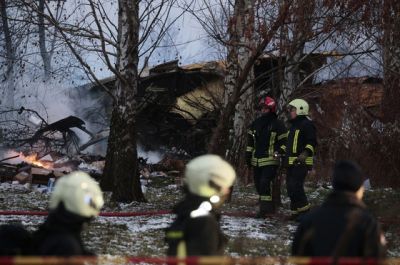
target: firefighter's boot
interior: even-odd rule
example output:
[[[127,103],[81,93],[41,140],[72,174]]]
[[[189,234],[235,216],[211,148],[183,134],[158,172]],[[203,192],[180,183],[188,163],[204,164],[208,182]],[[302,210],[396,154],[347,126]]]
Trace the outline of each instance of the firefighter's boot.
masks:
[[[260,205],[258,214],[257,215],[258,218],[263,218],[267,216],[275,213],[275,209],[274,205],[270,196],[260,196],[260,200],[259,201]]]

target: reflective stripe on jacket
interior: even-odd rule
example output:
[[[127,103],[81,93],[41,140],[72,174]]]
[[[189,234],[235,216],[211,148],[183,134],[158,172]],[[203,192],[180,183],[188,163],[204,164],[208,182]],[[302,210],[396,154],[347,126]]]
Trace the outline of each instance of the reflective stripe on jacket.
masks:
[[[291,126],[288,132],[286,148],[285,147],[286,155],[286,161],[289,166],[294,165],[297,158],[302,152],[306,151],[308,155],[305,162],[307,166],[312,166],[314,161],[315,149],[317,144],[316,135],[316,129],[312,121],[306,116],[299,116],[290,122]]]
[[[258,118],[253,122],[248,131],[248,144],[246,150],[246,155],[248,160],[250,160],[252,166],[259,167],[271,165],[279,165],[279,161],[274,156],[274,152],[283,152],[285,145],[287,134],[286,130],[282,122],[278,120],[276,114],[272,113],[269,113]]]

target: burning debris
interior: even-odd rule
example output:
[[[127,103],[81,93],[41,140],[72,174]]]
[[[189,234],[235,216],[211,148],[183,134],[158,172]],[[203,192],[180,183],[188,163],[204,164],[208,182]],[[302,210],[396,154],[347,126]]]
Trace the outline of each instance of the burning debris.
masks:
[[[102,130],[98,133],[94,134],[85,128],[85,121],[75,116],[71,116],[49,123],[34,110],[21,108],[0,113],[0,120],[5,121],[6,126],[1,126],[1,133],[2,146],[7,149],[0,152],[4,157],[0,162],[0,182],[11,182],[29,186],[33,184],[46,185],[50,179],[56,180],[60,177],[72,171],[77,170],[85,171],[94,177],[100,180],[105,164],[104,157],[95,155],[81,154],[81,152],[89,147],[107,139],[109,130]],[[157,151],[143,151],[139,145],[139,155],[145,156],[139,162],[139,169],[143,185],[156,185],[169,182],[180,185],[186,161],[191,157],[186,151],[176,147],[167,147],[161,148]],[[91,137],[81,145],[74,129],[79,129]]]
[[[95,178],[100,179],[105,165],[105,161],[104,157],[91,155],[78,155],[70,157],[57,152],[51,152],[41,157],[38,153],[28,153],[13,151],[7,151],[3,153],[5,158],[0,164],[0,182],[12,182],[16,184],[20,184],[30,188],[32,184],[47,185],[51,179],[55,181],[64,175],[76,170],[80,170],[88,173]],[[139,157],[139,170],[143,190],[146,191],[147,186],[159,186],[168,183],[182,186],[182,179],[185,165],[188,160],[188,155],[184,151],[173,148],[164,154],[164,156],[160,156],[161,160],[153,164],[148,162],[148,158]]]
[[[104,166],[104,158],[97,156],[89,156],[85,155],[70,157],[54,152],[41,157],[37,153],[25,154],[23,152],[7,151],[5,156],[8,157],[0,163],[0,182],[13,181],[22,184],[47,184],[50,179],[57,179],[62,176],[76,170],[84,171],[98,178],[101,176]]]

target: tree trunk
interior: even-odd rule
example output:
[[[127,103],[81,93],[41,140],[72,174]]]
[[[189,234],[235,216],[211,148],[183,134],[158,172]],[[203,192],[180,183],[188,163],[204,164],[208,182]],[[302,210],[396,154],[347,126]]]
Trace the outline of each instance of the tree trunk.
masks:
[[[39,0],[39,5],[38,22],[39,44],[40,52],[43,62],[44,76],[46,80],[50,77],[51,71],[51,59],[50,54],[47,49],[46,46],[46,30],[44,20],[44,16],[41,14],[44,14],[45,10],[45,0]]]
[[[254,119],[254,102],[255,98],[253,85],[244,92],[236,106],[233,124],[233,138],[231,138],[228,155],[228,160],[232,162],[236,167],[237,173],[240,179],[244,180],[247,178],[245,168],[245,152],[247,144],[247,132],[249,124]],[[251,55],[252,50],[255,46],[254,41],[254,16],[255,0],[240,0],[236,2],[236,27],[231,34],[239,34],[239,43],[241,43],[240,48],[232,47],[232,49],[238,49],[237,54],[237,58],[235,58],[236,66],[238,68],[235,72],[240,73],[249,59]],[[247,86],[254,78],[253,67],[247,76],[244,86]]]
[[[232,99],[238,95],[238,91],[235,91],[238,79],[242,72],[242,70],[248,61],[252,53],[252,48],[254,48],[254,0],[235,0],[234,14],[229,24],[230,44],[228,48],[227,67],[227,73],[224,81],[225,91],[224,108],[220,122],[214,132],[209,151],[226,157],[232,164],[236,165],[236,169],[239,176],[244,176],[245,162],[245,152],[247,137],[247,128],[253,117],[254,91],[253,88],[247,89],[236,104],[232,104]],[[251,69],[244,84],[245,87],[254,77],[253,70]]]
[[[118,25],[118,40],[117,63],[116,67],[118,72],[115,92],[116,100],[114,103],[110,127],[110,134],[106,158],[106,163],[102,183],[102,187],[109,188],[110,182],[114,200],[121,202],[145,201],[141,189],[137,165],[136,126],[135,122],[136,116],[136,103],[135,96],[137,92],[138,82],[138,59],[139,9],[138,1],[124,0],[119,0]]]
[[[228,147],[230,130],[234,123],[233,116],[241,95],[249,86],[245,85],[250,79],[254,64],[283,24],[288,14],[292,2],[283,4],[279,11],[279,14],[275,21],[271,24],[270,29],[266,32],[262,32],[261,38],[255,47],[251,46],[252,42],[248,43],[249,54],[239,58],[239,52],[238,47],[242,44],[237,42],[238,36],[236,29],[237,21],[243,21],[240,16],[233,16],[229,24],[228,28],[230,32],[230,39],[229,52],[227,60],[227,75],[225,79],[225,89],[226,93],[225,100],[225,105],[221,110],[218,126],[214,130],[208,148],[209,152],[228,157],[233,157],[226,151],[229,151]],[[242,34],[251,37],[253,29],[248,32]],[[240,1],[235,2],[235,12],[237,12],[237,5]],[[255,20],[250,15],[249,21]],[[242,122],[249,122],[242,118],[241,118]],[[248,23],[247,25],[253,26],[254,24]],[[244,124],[242,128],[248,128]],[[245,3],[253,3],[252,1]],[[241,60],[239,65],[239,59]]]
[[[0,101],[0,105],[10,108],[14,108],[14,91],[15,87],[14,78],[15,51],[13,47],[12,39],[10,30],[8,22],[7,5],[6,0],[0,0],[0,9],[2,21],[3,30],[5,42],[6,58],[6,69],[4,79],[7,83],[4,91],[3,92],[3,100]]]
[[[400,35],[400,2],[396,0],[385,0],[384,5],[384,13],[383,17],[384,25],[383,60],[384,64],[384,93],[382,103],[382,109],[384,121],[389,122],[400,121],[400,106],[398,101],[400,97],[400,41],[399,43]]]
[[[233,102],[228,102],[228,104],[222,109],[220,114],[219,121],[216,128],[215,128],[211,137],[210,142],[208,146],[208,152],[219,155],[226,158],[226,152],[229,141],[229,137],[228,137],[232,122],[232,117],[234,113],[235,108]]]

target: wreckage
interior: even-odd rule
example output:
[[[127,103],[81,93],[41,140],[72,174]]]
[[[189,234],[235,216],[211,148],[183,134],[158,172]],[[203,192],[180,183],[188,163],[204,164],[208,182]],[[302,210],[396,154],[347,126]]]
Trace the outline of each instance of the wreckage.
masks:
[[[147,150],[157,150],[162,147],[183,149],[193,156],[204,153],[206,145],[217,122],[220,110],[223,105],[224,87],[224,79],[226,68],[224,61],[213,61],[182,66],[175,60],[147,69],[140,78],[137,96],[137,114],[138,141]],[[112,103],[110,98],[98,84],[91,83],[76,89],[70,96],[79,102],[85,102],[84,107],[76,111],[82,114],[82,118],[92,124],[105,124],[105,126],[98,126],[95,130],[100,131],[107,127],[111,115]],[[280,85],[279,65],[285,58],[266,54],[261,56],[254,68],[255,75],[257,79],[255,85],[257,93],[278,93]],[[326,59],[331,54],[310,54],[300,67],[304,76],[312,76],[312,73],[326,63]],[[115,76],[101,80],[101,85],[112,89],[116,80]],[[98,143],[107,137],[98,138],[92,143]],[[312,84],[312,78],[309,78],[305,85]],[[87,107],[89,101],[97,103]]]
[[[75,133],[70,128],[75,128],[79,129],[83,131],[92,137],[93,137],[93,134],[85,128],[85,122],[79,118],[74,116],[69,116],[69,117],[59,120],[53,123],[44,125],[43,127],[36,131],[34,135],[30,138],[24,141],[21,145],[28,144],[32,145],[37,142],[43,140],[49,140],[48,136],[45,134],[53,134],[57,132],[61,133],[65,145],[67,145],[69,141],[72,141],[79,150],[78,144],[76,141],[76,137]]]
[[[143,175],[147,175],[147,171],[167,170],[172,171],[181,171],[161,166],[168,161],[179,160],[184,161],[189,157],[203,153],[212,131],[216,124],[223,97],[223,80],[225,69],[224,62],[218,61],[181,66],[178,61],[172,61],[149,69],[140,77],[137,98],[137,123],[139,144],[146,150],[159,150],[163,148],[167,150],[182,150],[181,155],[177,153],[160,163],[159,168],[142,170]],[[109,121],[111,116],[112,104],[111,99],[99,85],[91,83],[77,88],[69,92],[69,96],[74,102],[74,113],[79,113],[79,117],[70,116],[49,124],[33,110],[21,109],[0,113],[1,131],[0,137],[4,146],[8,147],[25,146],[33,153],[37,153],[36,161],[50,153],[79,154],[92,146],[96,154],[105,155],[106,143],[109,132]],[[332,93],[339,97],[357,96],[363,105],[367,105],[368,109],[379,104],[381,89],[381,82],[371,78],[343,80],[347,83],[356,82],[359,93],[344,93],[343,86],[338,80],[339,87],[332,83],[312,84],[312,78],[303,84],[303,89],[298,90],[300,96],[305,97],[314,105],[312,109],[317,110],[313,115],[320,132],[324,135],[324,124],[319,121],[328,118],[317,111],[325,108],[329,103],[324,100],[326,93]],[[258,61],[254,69],[257,82],[255,84],[257,93],[268,91],[272,94],[277,93],[281,84],[279,69],[279,62],[285,58],[264,55]],[[302,75],[311,76],[316,70],[326,63],[326,57],[330,54],[312,54],[301,65]],[[81,130],[91,137],[85,143],[79,143],[73,128]],[[103,86],[114,88],[115,76],[101,80]],[[364,98],[371,99],[371,92],[377,100],[375,103],[365,102]],[[333,132],[326,132],[327,138]],[[90,130],[86,128],[85,123],[89,124]],[[76,161],[84,162],[79,157]]]
[[[176,60],[147,69],[140,77],[137,95],[137,116],[138,140],[144,150],[157,150],[161,147],[183,149],[188,153],[194,156],[205,152],[206,144],[217,122],[220,110],[223,105],[224,87],[223,82],[226,68],[224,61],[216,61],[180,66]],[[63,152],[69,154],[87,152],[89,147],[93,146],[92,151],[97,154],[105,155],[106,147],[106,142],[112,107],[112,100],[98,84],[91,83],[71,90],[68,96],[73,102],[74,112],[80,117],[70,116],[49,124],[36,113],[23,109],[17,110],[19,117],[15,118],[18,129],[11,129],[3,135],[3,144],[10,146],[22,146],[26,145],[34,151],[44,155],[52,151]],[[254,68],[256,78],[256,91],[269,91],[273,93],[280,87],[279,64],[284,58],[266,54],[261,56]],[[300,67],[306,76],[325,64],[327,55],[320,54],[310,54],[308,59]],[[81,143],[72,128],[80,129],[91,137],[88,141]],[[102,86],[114,88],[115,76],[101,80]],[[30,126],[34,119],[38,120],[34,126]],[[86,129],[85,122],[90,125]]]

